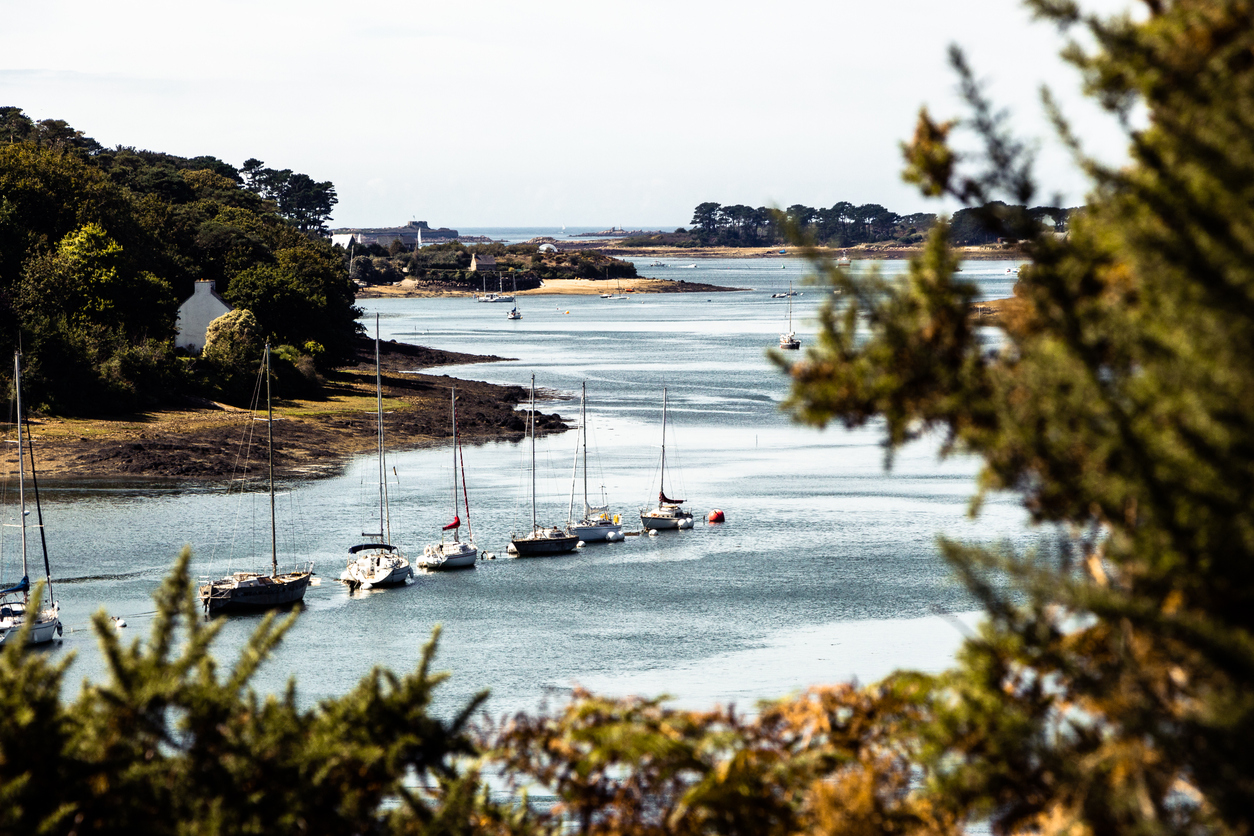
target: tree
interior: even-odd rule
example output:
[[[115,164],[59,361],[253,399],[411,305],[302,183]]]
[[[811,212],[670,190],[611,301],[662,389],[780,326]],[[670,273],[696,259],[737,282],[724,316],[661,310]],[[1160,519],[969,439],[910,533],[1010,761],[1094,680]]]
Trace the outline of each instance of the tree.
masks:
[[[788,222],[801,230],[806,230],[817,217],[818,214],[816,210],[810,207],[798,204],[789,207],[785,212]]]
[[[1016,490],[1037,523],[1056,528],[1056,546],[1028,554],[942,542],[944,552],[968,587],[983,601],[988,619],[949,674],[925,681],[927,719],[916,728],[924,787],[967,817],[987,817],[997,833],[1249,833],[1254,820],[1254,536],[1254,225],[1247,185],[1254,180],[1254,139],[1245,120],[1254,107],[1254,19],[1248,2],[1188,0],[1148,2],[1144,20],[1084,15],[1071,4],[1033,0],[1033,11],[1066,27],[1083,26],[1096,49],[1067,51],[1102,104],[1120,119],[1143,107],[1148,127],[1129,132],[1131,163],[1117,170],[1080,157],[1096,184],[1085,215],[1073,220],[1066,241],[1044,233],[1025,209],[1034,192],[1028,158],[983,95],[960,54],[953,55],[988,162],[982,170],[966,171],[948,144],[956,123],[936,121],[924,110],[907,151],[907,176],[929,195],[947,195],[984,210],[982,222],[999,236],[1025,240],[1031,263],[1019,276],[1020,307],[1004,319],[1005,344],[991,353],[967,316],[974,289],[956,278],[950,226],[939,224],[904,282],[862,281],[830,268],[825,274],[843,289],[844,310],[828,307],[819,347],[792,368],[794,415],[819,426],[838,419],[851,427],[882,418],[890,450],[927,432],[940,434],[946,452],[967,451],[983,458],[981,490]],[[1078,143],[1055,108],[1052,113],[1074,150]],[[861,334],[859,310],[869,313],[870,335]]]
[[[329,237],[327,223],[338,200],[333,184],[329,181],[316,182],[307,175],[298,173],[291,176],[285,184],[279,195],[279,207],[281,214],[292,220],[300,232],[320,237]]]
[[[295,225],[303,233],[317,237],[328,237],[328,230],[326,224],[338,199],[333,185],[330,181],[316,182],[306,174],[296,173],[289,169],[276,170],[265,167],[262,161],[250,157],[243,167],[246,188],[265,199],[275,201],[280,213]]]
[[[718,230],[718,213],[721,207],[717,202],[704,202],[695,207],[693,217],[689,224],[694,227],[694,233],[704,239],[715,235]]]

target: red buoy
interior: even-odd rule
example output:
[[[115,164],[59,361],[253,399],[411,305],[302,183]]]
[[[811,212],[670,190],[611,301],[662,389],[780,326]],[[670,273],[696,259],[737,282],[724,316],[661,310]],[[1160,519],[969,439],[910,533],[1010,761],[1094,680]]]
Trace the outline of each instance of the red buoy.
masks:
[[[715,509],[710,512],[707,517],[707,523],[721,523],[725,521],[725,516],[722,510]]]

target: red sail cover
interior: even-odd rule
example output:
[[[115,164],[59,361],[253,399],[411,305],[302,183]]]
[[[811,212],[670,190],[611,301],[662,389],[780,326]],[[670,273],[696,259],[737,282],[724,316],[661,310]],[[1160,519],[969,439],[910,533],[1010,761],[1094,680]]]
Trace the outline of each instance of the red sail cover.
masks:
[[[671,499],[666,497],[664,492],[659,491],[659,501],[663,503],[674,504],[682,504],[686,500],[680,499]]]
[[[442,531],[443,530],[447,531],[447,530],[459,528],[460,524],[460,520],[459,516],[455,515],[453,522],[443,527]]]

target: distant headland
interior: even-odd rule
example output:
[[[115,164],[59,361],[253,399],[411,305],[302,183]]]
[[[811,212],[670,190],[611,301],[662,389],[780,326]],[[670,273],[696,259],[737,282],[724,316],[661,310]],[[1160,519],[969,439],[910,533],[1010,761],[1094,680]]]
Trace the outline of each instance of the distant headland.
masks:
[[[338,244],[346,249],[352,244],[360,247],[376,245],[386,248],[397,242],[406,247],[411,249],[420,244],[455,241],[466,243],[490,243],[491,239],[484,236],[461,236],[457,230],[444,227],[438,228],[431,228],[427,221],[411,221],[401,227],[354,228],[339,228],[330,230],[332,244]]]

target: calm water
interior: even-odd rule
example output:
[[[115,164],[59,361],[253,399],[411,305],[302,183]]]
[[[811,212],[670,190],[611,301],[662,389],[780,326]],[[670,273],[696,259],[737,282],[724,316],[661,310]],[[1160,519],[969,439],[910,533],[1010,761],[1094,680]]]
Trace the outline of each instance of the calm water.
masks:
[[[806,684],[883,673],[898,664],[942,666],[959,632],[934,614],[973,608],[936,553],[937,533],[977,540],[1029,538],[1022,511],[1008,498],[994,498],[976,523],[965,518],[976,466],[969,460],[937,461],[935,443],[919,443],[900,453],[887,473],[877,428],[816,430],[794,425],[779,410],[787,380],[765,357],[787,317],[787,301],[769,298],[805,272],[798,260],[698,261],[696,269],[641,269],[645,274],[753,288],[747,293],[654,295],[614,302],[593,297],[525,297],[522,322],[506,321],[506,307],[458,299],[372,300],[362,302],[369,318],[381,314],[383,336],[443,348],[517,358],[508,362],[435,370],[452,376],[524,385],[534,372],[538,386],[565,397],[542,406],[576,420],[579,384],[587,380],[592,469],[588,480],[634,528],[638,508],[656,495],[662,386],[670,391],[672,487],[702,516],[713,507],[726,511],[727,524],[585,548],[575,556],[528,560],[503,557],[510,531],[528,525],[526,444],[492,443],[465,448],[473,527],[480,548],[503,556],[462,573],[420,576],[411,587],[352,596],[336,582],[347,548],[369,529],[376,488],[374,460],[355,460],[339,478],[284,485],[280,499],[280,559],[311,557],[324,583],[307,594],[307,609],[257,683],[264,690],[280,689],[293,674],[304,702],[345,692],[374,665],[412,667],[435,624],[445,626],[437,663],[454,674],[444,696],[448,705],[490,687],[493,712],[535,707],[542,698],[579,682],[614,691],[670,692],[691,703],[781,695]],[[269,553],[262,497],[228,498],[223,489],[76,483],[47,486],[44,510],[67,634],[56,654],[76,652],[71,681],[103,673],[87,617],[100,607],[128,619],[127,637],[146,635],[151,592],[183,543],[194,547],[196,576],[252,567],[248,552]],[[447,447],[393,454],[396,476],[391,484],[393,534],[414,557],[450,517],[451,456]],[[565,521],[570,495],[574,432],[539,441],[541,522]],[[966,265],[985,298],[1009,294],[1008,261]],[[803,344],[809,342],[820,290],[803,286],[792,315]],[[236,655],[258,618],[229,619],[217,650],[223,661]],[[6,577],[13,575],[11,545],[5,550]]]

